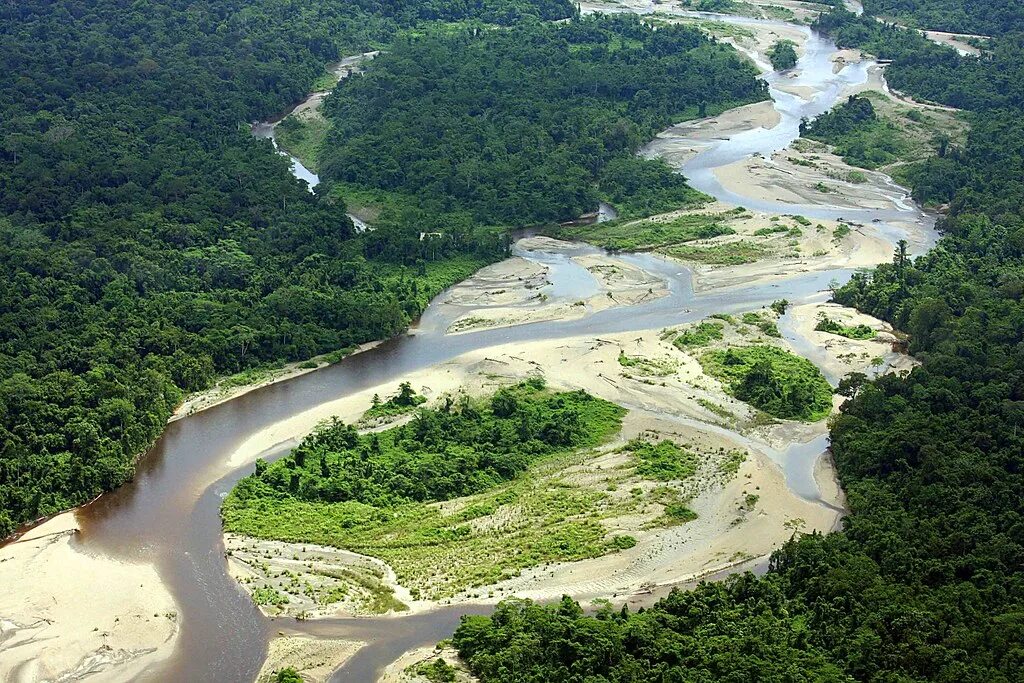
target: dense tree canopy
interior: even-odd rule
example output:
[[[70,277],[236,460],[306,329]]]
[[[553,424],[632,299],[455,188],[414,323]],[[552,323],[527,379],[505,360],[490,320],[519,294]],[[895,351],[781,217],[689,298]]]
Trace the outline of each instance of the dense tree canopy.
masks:
[[[881,58],[894,61],[886,70],[887,81],[896,90],[910,93],[918,98],[974,111],[1024,107],[1024,65],[1020,58],[1024,38],[1023,34],[1011,34],[997,40],[992,48],[979,57],[963,57],[951,48],[935,44],[918,32],[881,22],[870,16],[858,16],[842,9],[835,9],[816,20],[815,27],[831,35],[841,47],[860,48]]]
[[[323,177],[414,196],[421,205],[440,212],[466,210],[480,223],[525,224],[571,219],[595,208],[600,197],[612,199],[635,213],[674,207],[696,195],[661,163],[634,158],[637,149],[671,121],[716,107],[763,99],[767,94],[753,67],[728,46],[716,44],[693,27],[669,26],[655,30],[631,15],[579,19],[565,24],[527,24],[512,31],[471,28],[413,36],[397,41],[388,52],[374,60],[363,75],[346,80],[324,103],[332,128],[318,158]]]
[[[974,34],[993,35],[1011,31],[1024,30],[1024,6],[1017,0],[864,0],[865,11],[871,14],[896,19],[906,25],[927,29]]]
[[[421,311],[430,296],[503,252],[496,236],[471,232],[421,241],[415,220],[356,238],[342,202],[317,201],[266,142],[253,141],[243,123],[276,113],[305,93],[326,64],[348,51],[368,49],[415,20],[478,17],[505,23],[529,14],[546,18],[570,16],[574,9],[566,3],[507,0],[468,4],[416,2],[370,3],[155,0],[142,4],[116,0],[29,0],[0,6],[0,317],[0,537],[12,531],[15,524],[83,501],[129,478],[133,460],[156,437],[183,392],[207,387],[215,376],[274,361],[303,358],[396,333]]]
[[[538,458],[556,452],[594,445],[619,426],[624,409],[581,392],[555,393],[544,390],[543,380],[533,381],[502,389],[484,401],[448,397],[438,409],[419,409],[410,423],[381,432],[361,436],[353,426],[334,421],[305,439],[290,455],[258,470],[239,484],[225,505],[226,515],[236,508],[255,505],[260,498],[294,497],[303,500],[333,503],[355,501],[383,508],[405,503],[446,500],[486,490],[517,475]]]

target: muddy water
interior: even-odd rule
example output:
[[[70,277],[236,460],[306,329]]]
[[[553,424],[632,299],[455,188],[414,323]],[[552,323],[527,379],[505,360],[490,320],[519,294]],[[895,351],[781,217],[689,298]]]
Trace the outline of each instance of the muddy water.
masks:
[[[226,573],[218,514],[220,500],[250,467],[230,471],[224,466],[235,447],[254,432],[314,406],[452,358],[467,351],[510,342],[655,328],[696,320],[714,312],[736,312],[759,307],[781,297],[800,302],[825,288],[831,279],[846,280],[848,271],[809,273],[770,284],[735,288],[695,297],[687,270],[678,264],[644,254],[625,257],[669,282],[669,296],[627,309],[609,309],[578,321],[542,323],[442,337],[445,314],[433,305],[413,332],[324,370],[264,388],[173,423],[141,462],[135,481],[76,512],[82,526],[81,545],[86,551],[155,563],[179,605],[181,633],[173,659],[143,675],[144,680],[207,681],[244,681],[253,679],[265,655],[268,640],[277,630],[365,639],[372,642],[336,673],[335,680],[369,682],[384,665],[407,649],[449,636],[460,614],[488,609],[464,605],[406,618],[341,619],[309,623],[265,619]],[[819,66],[835,46],[816,37],[807,46],[805,82],[819,95],[802,103],[773,89],[772,94],[787,123],[785,131],[749,131],[710,149],[683,169],[698,187],[718,197],[721,188],[706,180],[707,170],[754,152],[771,153],[792,133],[792,121],[809,108],[825,110],[833,104],[843,84],[860,77],[858,71],[837,75]],[[813,498],[817,488],[807,475],[824,446],[823,439],[778,456],[790,486],[801,495]],[[553,268],[553,286],[560,294],[589,291],[588,275],[570,267]],[[559,255],[536,253],[523,256],[556,261]],[[918,235],[922,244],[932,237],[926,224]],[[727,200],[749,205],[742,197],[721,196]],[[868,214],[865,218],[889,220],[892,216]],[[785,213],[808,212],[785,206]],[[287,445],[265,455],[281,455]]]

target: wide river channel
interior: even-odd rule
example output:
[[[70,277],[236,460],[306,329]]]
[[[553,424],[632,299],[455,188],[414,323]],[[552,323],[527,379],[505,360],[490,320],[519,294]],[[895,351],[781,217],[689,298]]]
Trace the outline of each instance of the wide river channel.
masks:
[[[313,407],[474,350],[511,342],[650,329],[698,320],[711,313],[750,310],[782,298],[798,302],[817,296],[832,279],[845,280],[851,274],[844,270],[807,273],[763,285],[728,289],[695,296],[686,267],[646,254],[625,257],[668,280],[671,294],[648,304],[606,310],[576,321],[542,323],[444,336],[448,315],[432,305],[411,333],[319,371],[274,384],[174,422],[141,461],[134,481],[76,511],[81,526],[80,545],[85,551],[156,564],[179,606],[180,632],[173,657],[144,675],[147,680],[251,682],[260,668],[271,636],[279,631],[359,639],[370,643],[333,676],[336,681],[372,682],[381,668],[407,650],[449,636],[463,613],[487,613],[488,606],[462,605],[407,617],[342,619],[301,622],[266,619],[227,573],[218,511],[221,500],[239,478],[251,472],[251,466],[232,470],[226,464],[235,448],[253,433]],[[756,209],[821,218],[843,218],[873,225],[890,240],[906,237],[918,254],[934,242],[933,221],[906,200],[895,209],[880,211],[798,206],[754,201],[722,189],[712,169],[758,153],[768,156],[795,140],[801,118],[815,116],[833,107],[844,88],[866,80],[867,64],[853,64],[834,74],[831,58],[836,46],[803,26],[787,25],[807,35],[806,50],[798,65],[800,92],[814,93],[805,98],[776,90],[777,74],[764,74],[782,123],[769,130],[755,128],[716,143],[680,168],[695,187],[719,199]],[[788,485],[801,496],[814,497],[814,483],[808,472],[826,445],[823,440],[795,445],[789,453],[792,468],[782,461]],[[554,267],[551,271],[552,287],[565,293],[588,287],[579,269]],[[560,256],[519,250],[520,255],[554,264]],[[916,225],[911,235],[888,223],[895,220]],[[287,451],[287,443],[265,453],[269,458]],[[316,177],[298,164],[296,175],[311,179]],[[724,21],[750,24],[753,20],[715,16]]]

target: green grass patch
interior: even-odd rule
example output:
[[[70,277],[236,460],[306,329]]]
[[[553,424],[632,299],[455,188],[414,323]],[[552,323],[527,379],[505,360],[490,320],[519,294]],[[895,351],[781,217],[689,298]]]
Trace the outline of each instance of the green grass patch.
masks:
[[[678,348],[682,349],[695,347],[706,346],[712,342],[723,339],[723,323],[712,321],[705,321],[698,324],[691,329],[683,331],[674,339],[673,344]]]
[[[781,334],[778,329],[775,321],[766,317],[760,313],[754,312],[748,312],[743,314],[742,319],[743,323],[757,327],[765,335],[778,338]]]
[[[338,85],[340,79],[336,73],[326,70],[315,79],[311,87],[311,92],[322,92],[331,90]]]
[[[655,443],[640,438],[631,440],[623,449],[630,453],[636,463],[636,472],[645,478],[661,481],[680,481],[695,475],[697,468],[697,455],[682,448],[674,442],[669,440],[663,440]]]
[[[665,221],[647,220],[625,223],[619,220],[612,223],[558,228],[558,237],[583,240],[611,251],[655,251],[667,253],[674,247],[695,240],[712,238],[723,235],[734,234],[734,230],[727,225],[728,221],[743,213],[741,208],[739,213],[735,212],[689,214]]]
[[[865,340],[872,339],[878,334],[875,330],[869,326],[864,324],[849,326],[841,323],[830,318],[823,314],[816,325],[815,330],[834,334],[856,340]]]
[[[300,159],[305,166],[313,171],[317,170],[322,145],[329,129],[329,122],[317,115],[290,115],[275,126],[275,136],[279,146],[290,154]]]
[[[712,265],[739,265],[756,262],[767,255],[767,250],[751,242],[738,241],[706,246],[698,246],[684,245],[674,246],[666,250],[666,254],[685,260]]]
[[[403,583],[432,598],[448,597],[468,587],[487,585],[545,562],[578,560],[618,551],[625,541],[609,537],[600,522],[601,510],[620,515],[608,493],[562,482],[532,481],[518,476],[528,468],[572,455],[602,442],[620,429],[624,409],[581,392],[554,393],[544,389],[542,381],[532,380],[481,399],[451,398],[436,409],[421,409],[409,424],[365,436],[338,422],[322,426],[289,455],[273,464],[258,463],[256,473],[242,480],[226,499],[221,510],[226,530],[256,537],[341,547],[383,559],[392,565]],[[476,493],[470,504],[448,511],[432,503]]]
[[[816,366],[808,360],[773,346],[759,345],[724,350],[708,351],[699,360],[707,373],[723,382],[731,394],[774,417],[807,421],[814,421],[825,418],[831,411],[832,388]]]
[[[718,468],[720,472],[729,478],[735,476],[743,462],[746,460],[746,455],[743,451],[737,450],[732,450],[727,453],[725,458],[720,462]]]
[[[849,226],[845,224],[841,224],[833,230],[833,241],[839,242],[850,234],[851,230]]]
[[[619,364],[624,367],[632,370],[641,375],[652,376],[666,376],[675,372],[677,366],[674,362],[663,359],[652,359],[636,356],[630,356],[621,350],[618,357]]]

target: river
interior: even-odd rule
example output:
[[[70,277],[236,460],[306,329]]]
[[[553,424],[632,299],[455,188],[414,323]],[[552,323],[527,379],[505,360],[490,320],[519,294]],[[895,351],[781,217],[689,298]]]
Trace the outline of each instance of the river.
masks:
[[[669,296],[629,308],[610,309],[576,321],[549,322],[445,336],[445,314],[432,305],[412,332],[317,372],[266,387],[172,423],[150,451],[141,460],[134,481],[76,511],[82,529],[79,547],[90,552],[156,564],[179,606],[180,633],[173,657],[143,675],[146,680],[205,681],[252,681],[265,656],[269,638],[278,631],[367,639],[371,642],[334,675],[334,680],[371,681],[378,670],[405,650],[449,636],[461,614],[486,611],[488,607],[460,606],[412,616],[301,622],[265,619],[227,573],[218,512],[220,502],[238,479],[252,471],[249,466],[231,471],[226,465],[233,450],[252,433],[315,406],[474,350],[510,342],[657,328],[697,320],[712,312],[736,312],[758,308],[782,297],[798,303],[818,294],[830,280],[850,277],[846,270],[807,273],[766,284],[695,295],[686,267],[646,254],[624,257],[668,280]],[[853,218],[875,224],[888,238],[909,237],[918,252],[933,242],[932,222],[910,204],[899,210],[852,212],[848,209],[753,203],[721,189],[710,170],[753,153],[768,155],[793,141],[800,118],[833,107],[843,88],[865,77],[865,66],[853,65],[834,75],[829,57],[836,47],[822,36],[810,35],[801,62],[801,83],[816,93],[807,99],[770,89],[783,123],[770,130],[756,129],[725,139],[686,163],[682,170],[696,188],[726,201],[782,213]],[[826,445],[823,439],[799,445],[777,460],[784,465],[788,485],[801,496],[814,497],[817,488],[808,472]],[[576,268],[553,268],[554,287],[573,293],[586,286]],[[918,223],[921,229],[911,236],[885,222],[895,218]],[[525,257],[557,262],[558,255],[524,253]],[[272,457],[288,450],[284,444],[264,455]],[[777,76],[765,76],[771,86]]]

